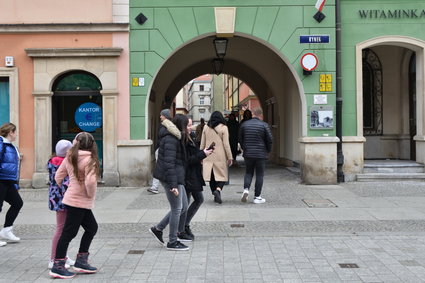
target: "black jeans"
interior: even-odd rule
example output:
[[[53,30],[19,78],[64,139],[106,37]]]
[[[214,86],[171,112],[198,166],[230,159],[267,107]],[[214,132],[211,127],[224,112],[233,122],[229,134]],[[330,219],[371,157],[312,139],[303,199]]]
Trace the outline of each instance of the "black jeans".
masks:
[[[94,237],[98,229],[98,225],[94,216],[90,209],[79,208],[66,205],[67,212],[67,216],[63,230],[62,234],[58,242],[56,250],[56,259],[62,259],[66,257],[68,246],[71,241],[77,234],[80,226],[82,226],[85,231],[80,242],[79,253],[87,253]]]
[[[0,213],[2,210],[3,202],[5,201],[10,204],[10,208],[8,210],[6,214],[4,227],[8,227],[13,226],[14,222],[18,215],[20,210],[23,205],[23,201],[18,191],[15,186],[15,182],[6,180],[0,180]]]
[[[249,189],[250,188],[254,173],[254,169],[255,171],[256,176],[255,187],[255,197],[257,197],[261,195],[262,188],[263,184],[264,175],[266,159],[248,158],[243,158],[245,159],[246,171],[244,178],[244,190],[245,188]]]
[[[213,170],[212,169],[211,174],[210,180],[209,182],[210,188],[213,194],[218,187],[222,190],[226,182],[222,181],[216,181],[215,178]]]
[[[203,193],[202,191],[195,191],[193,192],[186,192],[187,194],[188,203],[190,203],[190,199],[192,195],[194,200],[192,203],[191,203],[188,209],[186,219],[185,226],[189,226],[192,219],[202,204],[204,200]]]

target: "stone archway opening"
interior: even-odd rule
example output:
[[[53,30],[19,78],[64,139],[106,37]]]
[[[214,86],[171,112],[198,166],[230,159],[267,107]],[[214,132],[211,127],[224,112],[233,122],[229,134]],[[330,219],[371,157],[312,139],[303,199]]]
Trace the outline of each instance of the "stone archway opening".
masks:
[[[289,166],[300,163],[301,158],[300,151],[299,138],[307,135],[306,110],[306,104],[301,81],[290,63],[268,44],[257,39],[236,33],[234,37],[229,38],[227,50],[224,60],[223,73],[237,77],[246,82],[258,97],[264,112],[264,120],[270,124],[269,120],[273,119],[272,131],[274,136],[273,154],[271,154],[273,162]],[[178,49],[168,57],[155,76],[148,93],[149,101],[145,106],[148,114],[145,127],[147,137],[155,139],[159,113],[162,108],[170,107],[173,100],[180,89],[190,80],[203,74],[213,73],[211,61],[216,57],[213,41],[216,35],[210,34],[191,41]],[[273,112],[273,116],[269,112]]]
[[[423,120],[424,82],[424,63],[423,63],[425,43],[412,38],[400,37],[380,37],[357,45],[357,73],[358,129],[358,134],[364,136],[366,140],[364,146],[364,160],[410,160],[424,164],[424,148],[423,144],[424,138]]]

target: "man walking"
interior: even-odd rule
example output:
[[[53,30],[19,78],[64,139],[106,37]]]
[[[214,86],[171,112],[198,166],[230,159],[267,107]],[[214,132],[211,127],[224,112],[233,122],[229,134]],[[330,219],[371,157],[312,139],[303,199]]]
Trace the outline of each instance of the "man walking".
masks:
[[[272,147],[272,134],[268,124],[260,120],[263,114],[262,109],[258,108],[253,111],[253,118],[241,124],[239,131],[239,142],[242,148],[246,166],[246,172],[244,178],[244,191],[241,199],[242,203],[247,201],[252,180],[255,171],[256,176],[255,189],[255,195],[253,201],[256,204],[264,203],[266,200],[261,197],[265,167],[265,164]]]

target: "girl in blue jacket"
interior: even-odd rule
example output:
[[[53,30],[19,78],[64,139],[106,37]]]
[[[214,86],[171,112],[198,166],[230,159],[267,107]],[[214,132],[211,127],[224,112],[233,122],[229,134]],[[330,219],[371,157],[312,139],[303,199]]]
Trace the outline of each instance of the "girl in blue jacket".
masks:
[[[19,168],[20,156],[17,148],[11,143],[16,140],[17,135],[16,126],[11,123],[6,123],[0,127],[0,212],[1,212],[4,200],[11,205],[6,214],[4,227],[0,232],[0,238],[15,242],[21,241],[20,239],[14,235],[12,231],[14,222],[17,217],[19,212],[23,205],[23,201],[18,192],[19,188]],[[0,240],[0,246],[6,245],[6,242]]]

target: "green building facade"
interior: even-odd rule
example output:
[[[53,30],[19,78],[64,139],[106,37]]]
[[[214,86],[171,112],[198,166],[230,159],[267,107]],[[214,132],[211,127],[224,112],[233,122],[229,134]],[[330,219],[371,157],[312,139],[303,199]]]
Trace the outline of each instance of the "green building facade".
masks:
[[[222,56],[224,64],[222,72],[235,76],[246,82],[258,96],[264,112],[264,119],[272,128],[274,139],[271,161],[285,165],[300,165],[304,182],[311,184],[333,184],[337,179],[336,93],[336,4],[341,12],[341,60],[342,134],[344,161],[343,169],[346,180],[353,180],[358,173],[362,172],[365,159],[408,159],[424,163],[423,98],[424,89],[425,7],[424,1],[366,0],[327,0],[322,12],[326,16],[320,23],[312,17],[319,11],[315,8],[316,0],[219,0],[213,1],[175,0],[130,0],[130,134],[136,145],[133,149],[143,153],[134,155],[148,165],[151,154],[151,141],[156,134],[159,110],[170,106],[179,89],[190,80],[204,73],[214,73],[212,62]],[[302,58],[307,58],[311,52],[317,59],[317,67],[309,73],[303,69]],[[227,38],[227,48],[224,56],[216,54],[213,40],[217,38]]]

